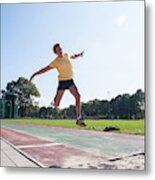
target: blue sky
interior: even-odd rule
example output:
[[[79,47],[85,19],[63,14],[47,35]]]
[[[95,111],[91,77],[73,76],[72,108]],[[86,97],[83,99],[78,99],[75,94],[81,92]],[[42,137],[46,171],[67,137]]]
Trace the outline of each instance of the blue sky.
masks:
[[[55,57],[52,51],[52,45],[58,42],[62,45],[64,51],[73,54],[85,50],[85,54],[83,58],[79,58],[72,61],[74,69],[74,80],[78,87],[83,103],[95,98],[102,99],[110,99],[121,93],[133,93],[140,88],[144,90],[144,1],[135,1],[115,2],[111,2],[55,3],[25,4],[5,4],[1,5],[1,57],[2,79],[1,86],[4,90],[8,81],[16,80],[21,76],[28,78],[36,71],[48,65]],[[48,106],[52,102],[55,95],[58,83],[56,70],[52,70],[44,74],[36,77],[33,81],[39,89],[41,96],[37,101],[42,105]],[[62,108],[74,103],[73,97],[66,91],[60,106]]]

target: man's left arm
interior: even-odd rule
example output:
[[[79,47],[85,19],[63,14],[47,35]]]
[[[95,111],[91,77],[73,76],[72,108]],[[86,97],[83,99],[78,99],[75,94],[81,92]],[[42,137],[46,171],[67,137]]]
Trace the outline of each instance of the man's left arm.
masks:
[[[82,53],[75,54],[70,56],[71,59],[76,59],[78,57],[83,57],[84,51],[80,52]]]

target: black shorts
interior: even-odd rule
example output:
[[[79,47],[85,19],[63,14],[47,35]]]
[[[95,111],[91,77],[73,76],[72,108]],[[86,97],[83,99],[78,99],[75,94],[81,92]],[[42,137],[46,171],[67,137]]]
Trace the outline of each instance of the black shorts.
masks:
[[[71,79],[69,80],[59,81],[58,90],[62,90],[69,89],[73,84],[74,86],[74,82],[73,79]]]

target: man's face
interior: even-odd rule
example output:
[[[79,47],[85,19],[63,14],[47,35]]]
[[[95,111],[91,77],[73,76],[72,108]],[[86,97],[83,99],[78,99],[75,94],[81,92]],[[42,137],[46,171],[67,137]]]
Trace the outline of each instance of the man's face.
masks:
[[[56,54],[58,55],[62,55],[63,53],[62,49],[59,45],[57,48],[56,46]]]

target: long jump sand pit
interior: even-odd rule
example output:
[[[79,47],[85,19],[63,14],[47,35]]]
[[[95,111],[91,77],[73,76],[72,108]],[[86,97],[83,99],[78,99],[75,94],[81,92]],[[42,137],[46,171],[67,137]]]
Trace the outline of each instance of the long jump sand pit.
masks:
[[[107,132],[99,132],[95,131],[74,129],[68,128],[56,127],[37,125],[19,123],[9,122],[1,122],[1,138],[23,154],[37,163],[42,167],[61,168],[80,168],[103,169],[125,169],[144,170],[145,166],[144,157],[145,157],[144,144],[144,136],[113,133]]]

